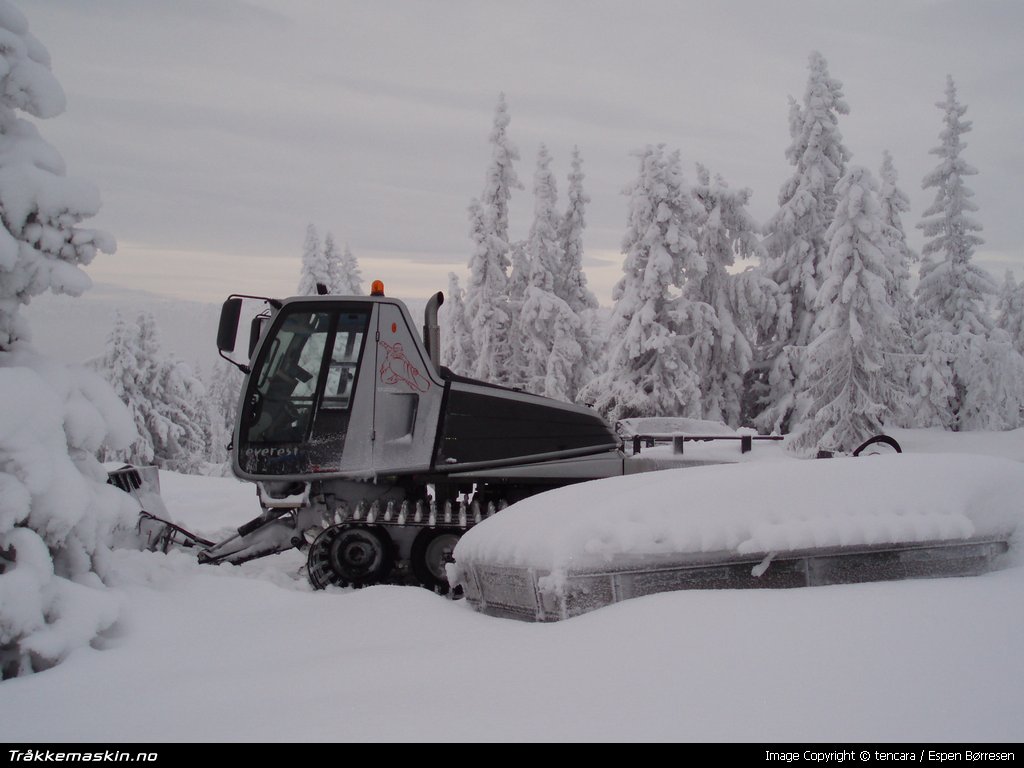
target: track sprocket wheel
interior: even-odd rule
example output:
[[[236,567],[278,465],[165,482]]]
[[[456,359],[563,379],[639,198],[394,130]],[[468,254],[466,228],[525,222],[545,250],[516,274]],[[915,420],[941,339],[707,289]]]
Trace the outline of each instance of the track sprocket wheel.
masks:
[[[322,589],[329,585],[361,587],[379,583],[386,579],[394,564],[393,543],[386,531],[376,526],[338,525],[325,530],[311,543],[307,563],[307,574],[312,587]]]

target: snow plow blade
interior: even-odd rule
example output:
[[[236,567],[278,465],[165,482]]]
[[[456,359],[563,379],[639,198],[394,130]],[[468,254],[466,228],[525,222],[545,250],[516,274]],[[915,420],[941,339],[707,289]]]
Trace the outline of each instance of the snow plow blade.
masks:
[[[458,582],[474,609],[489,615],[538,622],[550,622],[569,618],[627,599],[670,591],[699,589],[787,588],[913,579],[979,575],[992,570],[999,556],[1009,549],[1006,539],[968,539],[964,540],[833,548],[737,556],[733,553],[674,554],[609,564],[607,568],[575,571],[554,575],[528,567],[470,564],[458,568]]]
[[[108,470],[107,483],[132,496],[139,503],[140,513],[136,527],[142,547],[148,550],[166,552],[175,545],[187,548],[199,546],[210,546],[210,542],[167,520],[168,512],[163,502],[160,491],[159,470],[154,466],[135,466],[126,464]]]
[[[174,546],[187,548],[212,546],[213,542],[198,536],[164,518],[169,515],[160,493],[159,470],[154,466],[143,466],[124,465],[108,470],[107,483],[132,496],[140,505],[139,519],[136,526],[142,546],[149,551],[167,552]]]

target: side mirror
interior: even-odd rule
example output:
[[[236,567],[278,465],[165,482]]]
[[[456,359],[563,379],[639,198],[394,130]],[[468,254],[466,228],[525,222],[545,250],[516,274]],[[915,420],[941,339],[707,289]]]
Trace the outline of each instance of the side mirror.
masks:
[[[218,350],[222,353],[229,353],[234,352],[243,299],[239,297],[230,297],[223,304],[218,328],[217,341]]]
[[[254,352],[264,327],[264,322],[270,318],[272,310],[281,307],[281,302],[270,298],[240,295],[232,295],[223,303],[217,334],[217,346],[220,356],[237,367],[245,373],[249,373],[248,363]],[[249,338],[239,341],[239,329],[248,329]]]

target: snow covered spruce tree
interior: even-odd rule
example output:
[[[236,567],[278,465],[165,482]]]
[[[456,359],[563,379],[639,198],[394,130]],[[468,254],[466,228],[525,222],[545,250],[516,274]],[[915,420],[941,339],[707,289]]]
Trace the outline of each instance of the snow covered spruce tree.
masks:
[[[472,336],[472,359],[467,361],[469,375],[495,383],[508,382],[512,353],[509,337],[511,321],[506,291],[507,279],[500,246],[488,233],[487,215],[482,205],[475,198],[469,206],[470,236],[474,246],[469,263],[469,276],[464,295],[466,322]]]
[[[700,416],[700,381],[691,366],[690,351],[676,334],[677,306],[671,288],[681,286],[681,264],[696,251],[696,225],[699,214],[694,200],[684,183],[678,151],[667,155],[664,145],[650,146],[638,153],[641,162],[638,177],[626,190],[630,197],[627,231],[623,242],[624,274],[613,290],[614,306],[610,326],[610,342],[602,373],[584,387],[577,400],[591,404],[613,421],[627,417],[662,415]]]
[[[1018,285],[1011,271],[1007,270],[1005,274],[996,309],[996,327],[1006,332],[1015,351],[1019,354],[1024,355],[1024,283]]]
[[[562,400],[573,401],[578,386],[576,380],[584,352],[577,339],[583,322],[567,303],[554,293],[555,276],[562,271],[562,253],[559,238],[561,220],[556,210],[556,184],[550,169],[551,158],[543,143],[539,150],[534,182],[534,218],[527,243],[530,272],[517,322],[518,338],[522,353],[521,380],[529,391]]]
[[[504,298],[509,320],[508,341],[510,351],[508,360],[506,384],[518,387],[525,386],[527,366],[519,318],[530,282],[531,265],[528,240],[517,240],[509,243],[508,258],[510,269]]]
[[[911,273],[910,266],[918,261],[918,255],[908,245],[900,215],[910,210],[909,198],[897,185],[897,175],[891,154],[884,150],[880,176],[879,201],[884,235],[889,247],[891,282],[887,288],[890,302],[905,333],[912,337],[914,330],[914,304],[910,288]]]
[[[342,258],[332,235],[329,231],[324,238],[322,253],[323,260],[326,265],[327,280],[325,284],[329,294],[338,295],[347,295],[341,290],[342,278],[342,269],[341,262]]]
[[[916,297],[920,326],[916,339],[922,362],[915,372],[914,419],[921,426],[941,426],[951,430],[1011,428],[1019,424],[1021,395],[1015,359],[1005,335],[993,335],[993,324],[985,303],[996,294],[996,283],[988,273],[971,262],[975,248],[984,241],[976,234],[982,227],[971,214],[978,209],[963,178],[978,173],[960,155],[966,146],[961,137],[971,129],[971,122],[962,119],[967,108],[959,103],[953,78],[947,77],[946,99],[936,105],[944,111],[941,145],[930,151],[941,158],[939,165],[923,179],[923,188],[936,188],[936,198],[919,225],[926,237]]]
[[[506,285],[506,293],[511,306],[511,315],[515,317],[521,305],[529,283],[531,270],[528,240],[517,240],[509,243],[508,253],[509,273]]]
[[[758,357],[757,394],[762,409],[756,420],[763,429],[789,431],[795,404],[795,387],[799,377],[802,351],[811,340],[817,313],[817,293],[824,278],[829,249],[826,235],[836,207],[835,185],[844,174],[850,151],[843,145],[837,117],[850,111],[843,98],[842,83],[829,75],[827,62],[819,52],[812,52],[809,61],[810,73],[802,106],[791,100],[790,127],[792,142],[785,154],[796,170],[779,192],[779,210],[765,226],[766,273],[788,298],[789,311],[762,340]]]
[[[339,252],[333,236],[330,232],[325,235],[322,246],[315,225],[308,225],[304,243],[299,284],[297,290],[297,295],[318,295],[318,284],[323,286],[330,295],[362,295],[362,278],[358,263],[347,244],[343,252]]]
[[[574,337],[583,354],[573,372],[570,391],[576,394],[595,374],[598,360],[603,350],[603,342],[599,320],[597,316],[598,301],[587,285],[587,280],[583,270],[583,231],[585,227],[585,209],[590,200],[583,187],[582,157],[578,147],[573,148],[570,172],[568,176],[567,205],[560,227],[561,267],[554,277],[554,294],[563,300],[580,319],[580,325]]]
[[[139,321],[142,348],[156,361],[157,378],[153,386],[155,403],[167,420],[177,426],[177,430],[155,435],[155,458],[158,465],[170,470],[186,473],[198,473],[206,459],[212,431],[204,386],[190,366],[162,349],[153,315],[145,313]]]
[[[48,51],[30,32],[26,17],[6,0],[0,0],[0,393],[0,592],[0,676],[7,678],[55,665],[73,650],[96,642],[118,620],[119,602],[105,591],[102,580],[110,575],[110,548],[132,537],[137,508],[131,497],[106,484],[106,474],[94,455],[102,448],[128,444],[133,436],[129,415],[100,377],[83,367],[61,365],[34,352],[20,307],[45,291],[78,295],[91,285],[81,267],[90,263],[98,251],[113,252],[116,244],[110,235],[78,225],[99,210],[99,195],[92,185],[66,178],[63,158],[41,136],[34,123],[18,115],[19,111],[39,120],[54,117],[63,112],[66,97],[51,71]]]
[[[1011,272],[1007,270],[996,306],[996,318],[990,354],[1003,357],[996,361],[996,368],[1003,371],[1002,378],[994,382],[997,398],[1007,399],[1005,423],[1011,426],[1024,426],[1024,283],[1017,285]],[[1013,416],[1013,401],[1019,406],[1015,422]]]
[[[242,384],[242,374],[236,367],[219,358],[203,378],[210,421],[210,439],[207,449],[207,455],[210,462],[221,467],[215,467],[207,474],[229,475],[230,470],[226,463],[229,459],[227,448],[232,439],[240,388]]]
[[[597,299],[587,286],[587,280],[582,268],[583,254],[583,231],[585,227],[585,209],[590,200],[583,188],[584,174],[582,168],[582,157],[578,147],[573,147],[571,163],[571,170],[568,176],[567,205],[560,227],[561,263],[560,268],[554,276],[554,294],[562,299],[578,314],[597,309],[598,305]]]
[[[329,289],[331,285],[331,270],[325,252],[321,249],[319,237],[315,226],[311,223],[307,227],[303,248],[300,276],[296,294],[304,296],[317,295],[317,285],[321,284]]]
[[[827,275],[817,294],[818,316],[805,357],[796,391],[798,426],[788,447],[797,452],[832,451],[851,451],[869,437],[882,431],[885,424],[904,408],[906,375],[910,342],[899,321],[889,290],[894,280],[891,270],[894,261],[875,182],[867,169],[854,166],[835,188],[839,199],[834,220],[827,234],[830,248]]]
[[[332,235],[328,233],[325,238],[325,253],[330,266],[332,294],[359,296],[363,294],[362,274],[356,258],[347,242],[340,258],[335,259],[337,251]]]
[[[107,448],[100,454],[103,461],[120,461],[140,465],[149,465],[153,463],[154,451],[147,415],[152,408],[148,398],[144,399],[138,392],[147,382],[156,377],[152,367],[144,368],[137,325],[129,325],[120,312],[116,312],[103,356],[95,362],[94,369],[106,378],[116,395],[128,408],[135,426],[136,438],[129,446],[122,448]]]
[[[512,353],[509,337],[513,319],[510,314],[507,297],[509,237],[509,203],[512,188],[522,188],[512,163],[519,158],[518,150],[507,137],[507,128],[510,120],[504,94],[500,94],[490,138],[492,152],[481,199],[472,201],[469,208],[470,232],[473,248],[469,263],[469,276],[465,292],[465,308],[467,324],[472,332],[475,357],[471,362],[470,376],[497,383],[508,382],[510,377],[510,361]]]
[[[553,297],[554,272],[559,268],[557,196],[556,182],[550,168],[551,158],[546,146],[542,143],[538,150],[536,167],[533,180],[534,216],[528,236],[514,266],[513,277],[522,284],[512,288],[510,280],[510,300],[518,305],[513,313],[515,328],[512,336],[516,366],[514,377],[529,391],[540,393],[544,390],[543,384],[551,338],[549,325],[540,319],[550,302],[545,300]]]
[[[120,315],[116,316],[105,354],[97,365],[98,371],[107,378],[117,395],[129,408],[139,438],[125,450],[108,450],[105,459],[143,465],[154,464],[163,468],[186,472],[195,472],[206,458],[207,447],[212,431],[204,388],[188,366],[165,353],[161,345],[153,316],[143,312],[134,324],[127,323]]]
[[[758,225],[746,209],[752,193],[749,189],[732,190],[719,176],[712,179],[708,169],[698,165],[698,183],[692,190],[701,214],[697,247],[700,258],[691,260],[689,268],[684,267],[683,300],[693,305],[690,333],[694,367],[701,384],[701,413],[703,418],[723,421],[735,427],[741,423],[746,374],[751,367],[759,322],[767,328],[775,324],[779,313],[778,287],[758,270],[752,269],[736,274],[730,272],[737,258],[763,258]]]
[[[448,289],[445,301],[439,312],[439,319],[442,329],[442,345],[441,360],[443,365],[456,372],[464,374],[469,368],[467,361],[472,359],[472,335],[466,323],[463,293],[455,273],[449,273]]]

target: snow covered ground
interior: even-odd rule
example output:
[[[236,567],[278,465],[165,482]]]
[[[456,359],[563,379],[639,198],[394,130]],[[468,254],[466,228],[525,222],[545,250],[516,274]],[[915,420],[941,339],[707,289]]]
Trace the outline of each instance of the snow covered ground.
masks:
[[[1024,741],[1024,567],[1016,551],[1003,569],[981,577],[780,590],[667,593],[628,601],[556,624],[528,624],[478,615],[465,601],[451,601],[417,588],[388,587],[312,592],[305,583],[302,554],[291,552],[239,566],[198,566],[187,553],[160,554],[119,551],[115,589],[123,601],[123,621],[101,648],[79,650],[52,670],[0,683],[0,740],[6,741],[683,740]],[[217,537],[257,513],[253,487],[232,480],[163,474],[163,495],[174,517],[199,533]],[[979,452],[1024,461],[1024,429],[1009,433],[956,435],[923,431],[897,433],[908,452]]]

